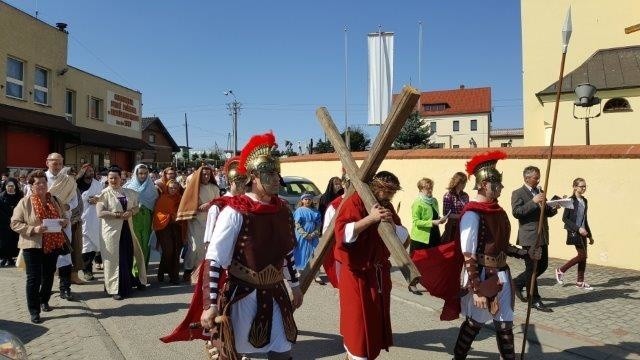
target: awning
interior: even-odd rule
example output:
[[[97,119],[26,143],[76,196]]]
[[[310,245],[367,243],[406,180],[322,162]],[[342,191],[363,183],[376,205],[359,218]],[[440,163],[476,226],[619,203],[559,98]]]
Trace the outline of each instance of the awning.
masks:
[[[64,117],[11,106],[10,105],[0,104],[0,122],[18,126],[36,128],[61,133],[74,140],[78,140],[80,134],[77,127],[72,124]]]
[[[105,132],[87,128],[77,127],[80,133],[80,145],[91,145],[131,151],[150,150],[154,149],[141,139],[124,136]]]

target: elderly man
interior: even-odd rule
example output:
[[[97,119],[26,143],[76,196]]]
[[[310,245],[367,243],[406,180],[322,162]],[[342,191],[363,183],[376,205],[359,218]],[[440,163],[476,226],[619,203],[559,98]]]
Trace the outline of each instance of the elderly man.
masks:
[[[211,200],[220,197],[220,191],[213,177],[212,169],[207,166],[202,166],[190,176],[179,206],[177,217],[178,221],[183,220],[187,220],[187,252],[185,255],[183,281],[189,281],[193,268],[204,259],[206,251],[204,240],[207,217],[209,209],[212,205]]]
[[[545,195],[539,187],[540,177],[540,170],[534,166],[528,166],[523,170],[524,185],[513,192],[511,197],[512,213],[514,217],[518,220],[519,225],[517,243],[527,250],[535,245],[538,237],[537,232],[542,205],[546,201]],[[542,226],[542,238],[540,243],[541,255],[538,265],[536,276],[537,277],[544,273],[548,266],[548,255],[549,231],[547,218],[557,215],[557,209],[547,205],[546,208]],[[531,278],[533,273],[534,261],[525,258],[525,271],[518,275],[514,280],[516,296],[522,301],[528,301],[522,292],[526,285],[527,293],[529,293]],[[532,306],[536,309],[543,312],[552,312],[552,309],[543,304],[538,289],[538,285],[536,281],[533,291],[533,299]]]

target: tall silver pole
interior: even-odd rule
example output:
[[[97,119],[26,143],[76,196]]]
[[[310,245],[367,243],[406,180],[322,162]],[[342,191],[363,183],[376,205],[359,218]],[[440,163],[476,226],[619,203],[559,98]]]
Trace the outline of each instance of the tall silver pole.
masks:
[[[379,25],[379,29],[378,33],[379,37],[379,121],[380,127],[382,124],[382,71],[382,36],[381,25]]]
[[[350,142],[348,141],[349,137],[348,116],[348,103],[347,99],[348,95],[348,45],[347,47],[348,41],[348,37],[347,28],[345,25],[344,32],[344,63],[345,67],[344,90],[344,111],[345,133],[345,143],[349,151],[350,149]]]
[[[421,62],[422,42],[422,23],[420,20],[419,25],[419,30],[418,51],[418,83],[417,85],[418,89],[421,89]]]
[[[237,131],[238,121],[238,111],[239,105],[238,101],[234,98],[233,107],[233,131],[234,137],[233,141],[234,145],[234,151],[233,156],[236,156],[238,148],[237,147],[238,142],[237,141],[238,133],[237,135],[238,129]]]

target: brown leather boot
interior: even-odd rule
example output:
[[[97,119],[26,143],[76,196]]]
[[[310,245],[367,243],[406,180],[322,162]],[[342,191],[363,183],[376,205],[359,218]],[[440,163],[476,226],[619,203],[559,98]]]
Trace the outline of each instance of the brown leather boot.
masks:
[[[85,283],[79,278],[78,273],[77,271],[72,271],[71,274],[71,278],[70,276],[71,283],[78,285],[81,285]]]

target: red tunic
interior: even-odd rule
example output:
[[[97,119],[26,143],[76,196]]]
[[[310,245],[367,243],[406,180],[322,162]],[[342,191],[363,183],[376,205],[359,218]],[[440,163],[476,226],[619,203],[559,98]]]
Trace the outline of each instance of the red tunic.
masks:
[[[335,243],[333,248],[327,251],[323,260],[323,266],[329,281],[334,288],[338,288],[338,284],[339,270],[340,265],[337,261],[334,252],[336,247]],[[333,207],[337,211],[344,197],[340,196],[332,201],[329,205],[329,207]]]
[[[340,292],[340,331],[347,349],[353,355],[370,359],[375,359],[383,348],[388,351],[389,346],[393,345],[390,317],[390,296],[391,288],[389,252],[377,231],[377,224],[371,225],[360,233],[354,243],[348,244],[344,243],[345,226],[349,223],[357,222],[367,216],[368,212],[359,195],[356,193],[345,200],[339,212],[336,216],[335,229],[336,244],[335,253],[336,259],[342,264],[339,276]],[[401,221],[394,210],[390,209],[393,213],[395,223],[399,225]]]

